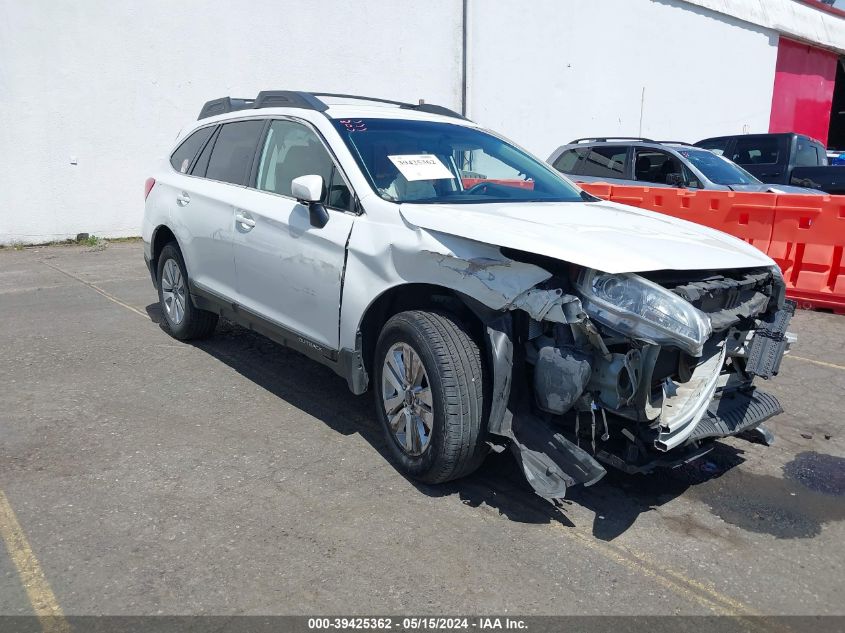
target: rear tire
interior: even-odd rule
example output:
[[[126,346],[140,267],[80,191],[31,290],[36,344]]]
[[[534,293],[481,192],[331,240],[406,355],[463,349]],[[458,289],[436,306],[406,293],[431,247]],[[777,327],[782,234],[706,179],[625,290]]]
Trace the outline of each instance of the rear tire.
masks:
[[[441,483],[468,475],[479,467],[487,453],[484,413],[484,384],[480,351],[462,324],[451,315],[424,311],[406,311],[393,316],[384,326],[377,342],[374,364],[374,389],[377,413],[385,433],[391,457],[398,469],[409,477],[428,483]]]
[[[181,252],[175,242],[169,242],[162,250],[158,258],[157,273],[159,300],[164,323],[170,334],[175,338],[182,340],[206,338],[214,333],[218,320],[217,314],[196,308],[191,300],[187,272]]]

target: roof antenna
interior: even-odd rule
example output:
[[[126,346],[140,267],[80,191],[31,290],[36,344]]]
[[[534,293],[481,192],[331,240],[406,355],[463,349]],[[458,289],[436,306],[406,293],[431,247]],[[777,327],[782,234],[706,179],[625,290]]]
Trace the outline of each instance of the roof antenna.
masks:
[[[419,105],[423,105],[425,104],[425,100],[423,99],[419,99],[418,104]]]

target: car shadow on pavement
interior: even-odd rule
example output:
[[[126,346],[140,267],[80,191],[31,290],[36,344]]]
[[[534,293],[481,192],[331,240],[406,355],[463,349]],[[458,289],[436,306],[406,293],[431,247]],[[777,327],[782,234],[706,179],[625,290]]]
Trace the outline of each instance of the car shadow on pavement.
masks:
[[[579,487],[573,490],[570,499],[594,512],[592,532],[596,538],[610,542],[630,528],[641,514],[655,510],[686,493],[692,488],[718,478],[744,462],[743,451],[732,446],[716,442],[712,451],[699,459],[674,469],[658,469],[648,475],[631,475],[610,469],[602,480],[590,488]]]
[[[577,527],[565,510],[573,504],[581,505],[595,514],[591,533],[597,538],[609,541],[622,534],[634,524],[639,515],[659,507],[681,495],[691,487],[720,476],[744,461],[739,450],[718,443],[713,451],[700,460],[671,471],[658,471],[649,475],[630,475],[610,470],[604,478],[591,488],[577,487],[568,491],[566,499],[552,502],[536,496],[509,450],[490,454],[478,471],[463,479],[440,485],[428,485],[409,480],[421,493],[434,497],[457,496],[465,506],[475,508],[486,506],[515,522],[538,524],[559,523],[568,527]],[[344,380],[325,367],[260,335],[222,319],[213,338],[189,343],[224,363],[249,380],[288,403],[323,422],[341,435],[359,434],[388,462],[389,455],[382,432],[372,411],[372,399],[368,396],[355,396],[349,391]],[[158,303],[145,307],[150,319],[164,328]]]
[[[469,477],[449,485],[467,505],[475,507],[486,504],[510,519],[518,522],[539,523],[557,522],[572,527],[577,526],[565,512],[567,507],[576,504],[594,513],[592,535],[600,540],[611,541],[621,535],[633,525],[641,514],[654,510],[682,495],[693,487],[718,478],[745,461],[741,450],[717,442],[711,452],[700,459],[672,470],[658,470],[648,475],[630,475],[611,469],[603,479],[591,487],[578,486],[567,491],[566,499],[552,502],[538,497],[524,478],[516,461],[507,450],[501,454],[491,454],[480,469]],[[450,494],[446,490],[440,491],[425,491],[429,494]]]

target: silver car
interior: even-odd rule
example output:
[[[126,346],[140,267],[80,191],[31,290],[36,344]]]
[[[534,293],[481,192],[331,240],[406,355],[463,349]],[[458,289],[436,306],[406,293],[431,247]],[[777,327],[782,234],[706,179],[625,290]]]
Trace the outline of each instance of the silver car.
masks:
[[[735,163],[710,151],[680,142],[660,142],[643,138],[609,137],[577,139],[556,149],[547,160],[554,168],[577,182],[606,182],[620,184],[714,190],[819,194],[824,192],[806,188],[784,185],[773,185],[764,183]]]

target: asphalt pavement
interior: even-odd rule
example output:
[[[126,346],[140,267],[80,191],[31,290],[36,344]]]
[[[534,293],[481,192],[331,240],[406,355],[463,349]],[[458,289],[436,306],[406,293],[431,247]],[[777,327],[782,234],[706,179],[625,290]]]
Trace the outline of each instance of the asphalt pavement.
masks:
[[[508,454],[491,456],[475,475],[437,488],[408,482],[387,462],[370,395],[352,396],[343,380],[322,367],[251,332],[223,323],[214,338],[198,343],[176,342],[158,324],[157,299],[137,243],[111,243],[104,249],[52,247],[0,250],[0,533],[0,614],[477,614],[845,614],[845,432],[845,316],[799,310],[792,325],[800,340],[766,388],[779,397],[786,411],[769,425],[777,437],[774,447],[727,439],[703,460],[674,471],[645,476],[613,475],[555,505],[534,496]]]

